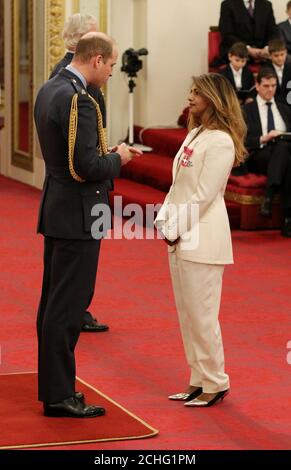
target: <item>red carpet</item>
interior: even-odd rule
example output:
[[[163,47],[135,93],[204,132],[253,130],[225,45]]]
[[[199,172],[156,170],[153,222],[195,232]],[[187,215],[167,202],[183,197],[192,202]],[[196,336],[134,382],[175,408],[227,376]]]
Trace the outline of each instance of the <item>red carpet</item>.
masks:
[[[231,380],[231,393],[222,403],[208,409],[192,410],[167,400],[168,394],[183,391],[188,379],[188,370],[184,357],[170,282],[165,243],[159,240],[104,240],[102,248],[95,295],[91,308],[99,320],[110,325],[109,333],[82,334],[77,349],[77,374],[83,379],[159,430],[159,435],[152,439],[67,446],[72,449],[291,449],[291,366],[287,361],[287,342],[291,340],[291,267],[291,240],[281,237],[278,231],[246,232],[233,231],[235,265],[226,269],[221,311],[221,322],[225,348],[226,368]],[[36,369],[37,348],[35,332],[35,319],[40,290],[42,270],[42,238],[34,233],[40,195],[39,191],[0,176],[0,339],[2,355],[1,373],[24,372]],[[0,424],[2,429],[6,426],[2,418]]]
[[[26,448],[55,445],[76,444],[116,440],[145,438],[155,436],[158,432],[99,392],[94,390],[80,380],[77,381],[77,390],[84,393],[88,402],[105,407],[106,415],[92,419],[79,419],[49,418],[43,416],[41,404],[36,400],[37,374],[33,373],[25,373],[23,374],[16,374],[0,375],[0,387],[2,398],[0,408],[1,421],[6,424],[0,435],[0,449],[17,448]]]

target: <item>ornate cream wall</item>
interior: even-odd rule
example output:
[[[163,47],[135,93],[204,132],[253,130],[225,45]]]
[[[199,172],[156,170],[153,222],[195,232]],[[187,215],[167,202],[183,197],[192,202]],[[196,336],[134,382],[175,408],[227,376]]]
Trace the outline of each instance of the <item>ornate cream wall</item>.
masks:
[[[54,63],[61,58],[64,52],[60,35],[64,20],[68,15],[79,10],[101,16],[100,27],[110,33],[117,41],[120,52],[119,60],[107,89],[107,99],[109,138],[111,145],[126,137],[128,125],[128,89],[126,75],[120,71],[122,53],[129,47],[137,48],[147,47],[149,51],[148,57],[143,57],[144,69],[139,72],[134,96],[135,104],[135,122],[142,125],[164,125],[173,124],[186,101],[191,75],[207,72],[207,36],[209,25],[217,25],[221,0],[215,0],[33,0],[33,74],[32,78],[34,99],[39,88],[47,77]],[[13,0],[5,0],[4,22],[5,26],[5,127],[0,136],[0,172],[40,188],[43,180],[44,167],[35,132],[33,127],[33,171],[28,171],[11,164],[12,86],[11,32]],[[286,0],[272,0],[277,22],[285,19]]]
[[[32,91],[32,105],[39,88],[48,77],[52,67],[64,56],[64,48],[61,34],[66,17],[80,9],[83,1],[83,11],[86,2],[82,0],[32,0],[32,11],[33,29],[32,34],[33,40],[31,44],[33,57],[30,80]],[[14,87],[13,82],[13,65],[12,52],[13,44],[12,29],[14,0],[5,0],[4,22],[5,26],[5,107],[4,111],[5,117],[5,125],[0,134],[0,173],[34,186],[41,188],[44,177],[44,165],[34,125],[32,119],[29,125],[32,133],[32,170],[25,169],[26,165],[16,164],[12,160],[12,129],[18,117],[13,118],[12,107]],[[105,0],[101,0],[90,1],[93,9],[93,2],[97,7],[97,11],[104,11]],[[103,20],[107,15],[102,14]]]

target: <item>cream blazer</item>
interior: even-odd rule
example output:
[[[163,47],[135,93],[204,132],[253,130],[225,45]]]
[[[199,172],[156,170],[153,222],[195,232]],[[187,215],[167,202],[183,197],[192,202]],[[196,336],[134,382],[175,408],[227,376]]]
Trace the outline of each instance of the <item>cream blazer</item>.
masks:
[[[187,136],[177,154],[173,163],[172,177],[173,181],[169,191],[155,221],[155,225],[167,239],[173,241],[180,237],[178,244],[168,248],[170,252],[177,250],[177,255],[186,260],[210,264],[233,264],[233,258],[231,236],[228,216],[224,200],[224,194],[226,186],[235,158],[235,153],[233,141],[227,133],[219,130],[205,130],[195,137],[200,128],[194,128]],[[192,238],[194,242],[190,245],[184,242]],[[194,218],[189,217],[194,213]]]

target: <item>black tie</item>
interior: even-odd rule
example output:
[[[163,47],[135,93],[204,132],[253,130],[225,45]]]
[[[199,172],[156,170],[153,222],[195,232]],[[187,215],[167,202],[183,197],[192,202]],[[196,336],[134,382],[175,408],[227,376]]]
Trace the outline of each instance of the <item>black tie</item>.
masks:
[[[275,125],[274,118],[272,110],[272,102],[266,102],[267,107],[268,105],[267,120],[267,132],[271,132],[270,131],[275,129]]]
[[[253,17],[254,11],[253,4],[253,0],[249,0],[249,4],[248,11],[251,17]]]

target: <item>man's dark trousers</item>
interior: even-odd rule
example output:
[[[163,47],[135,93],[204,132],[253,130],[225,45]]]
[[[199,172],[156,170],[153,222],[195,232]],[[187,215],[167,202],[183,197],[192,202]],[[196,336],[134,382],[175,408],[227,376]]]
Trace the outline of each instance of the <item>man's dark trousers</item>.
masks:
[[[75,367],[74,350],[79,337],[83,321],[83,314],[91,300],[92,293],[94,290],[100,246],[100,240],[70,240],[44,237],[44,268],[42,292],[37,319],[37,329],[39,345],[39,400],[48,403],[59,402],[75,394]]]
[[[278,142],[274,142],[269,144],[263,148],[255,151],[251,153],[248,165],[250,171],[260,174],[264,174],[267,175],[267,190],[266,194],[270,193],[271,195],[279,189],[281,189],[284,209],[291,209],[291,143],[280,140]]]

